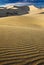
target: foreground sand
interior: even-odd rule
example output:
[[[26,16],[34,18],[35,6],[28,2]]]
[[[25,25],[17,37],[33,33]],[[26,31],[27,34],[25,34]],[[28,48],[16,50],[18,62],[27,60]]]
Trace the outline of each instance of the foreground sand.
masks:
[[[35,14],[37,15],[33,14],[35,15],[31,14],[27,14],[29,15],[19,16],[14,16],[10,17],[0,18],[0,65],[44,65],[44,14]]]

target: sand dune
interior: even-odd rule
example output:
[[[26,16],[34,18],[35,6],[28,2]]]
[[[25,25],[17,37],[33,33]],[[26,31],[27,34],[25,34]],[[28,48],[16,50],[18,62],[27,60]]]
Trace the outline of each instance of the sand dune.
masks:
[[[31,5],[30,7],[29,5],[30,11],[29,13],[32,14],[37,14],[41,12],[44,12],[44,8],[40,9],[35,7],[36,6]]]
[[[31,28],[29,29],[21,28],[17,28],[12,26],[6,27],[8,26],[3,27],[5,26],[0,26],[0,56],[1,60],[0,58],[0,64],[3,65],[36,65],[40,64],[38,65],[42,64],[40,65],[44,64],[44,30],[38,29],[40,30],[35,29],[37,30]]]
[[[32,7],[29,8],[33,8],[31,12],[26,15],[27,14],[20,16],[12,16],[4,17],[0,18],[0,65],[44,65],[44,14],[38,14],[42,12],[43,12],[43,8],[42,10],[36,9],[36,8],[32,6]],[[35,13],[33,12],[36,11]],[[32,12],[32,15],[31,13]]]

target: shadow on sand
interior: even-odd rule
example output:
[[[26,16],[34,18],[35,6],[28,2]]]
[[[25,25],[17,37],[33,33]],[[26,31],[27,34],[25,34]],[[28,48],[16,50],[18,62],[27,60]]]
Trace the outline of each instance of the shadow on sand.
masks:
[[[37,13],[40,14],[44,14],[44,12],[39,12],[41,13]]]
[[[30,10],[28,6],[24,6],[22,7],[18,7],[14,8],[16,7],[12,8],[8,8],[10,9],[4,8],[0,8],[0,17],[4,17],[11,16],[18,16],[26,14],[28,14]]]

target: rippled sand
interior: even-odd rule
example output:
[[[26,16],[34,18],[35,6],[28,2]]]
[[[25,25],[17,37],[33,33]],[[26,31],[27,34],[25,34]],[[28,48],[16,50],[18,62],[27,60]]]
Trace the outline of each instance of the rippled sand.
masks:
[[[44,65],[44,29],[36,29],[32,28],[34,29],[30,28],[20,28],[9,26],[7,27],[6,25],[5,27],[3,26],[4,27],[0,26],[0,65]]]

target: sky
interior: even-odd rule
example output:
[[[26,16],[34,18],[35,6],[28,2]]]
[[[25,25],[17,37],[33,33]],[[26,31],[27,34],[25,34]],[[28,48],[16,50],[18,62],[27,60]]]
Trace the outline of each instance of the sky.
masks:
[[[29,1],[34,2],[44,2],[44,0],[0,0],[0,3],[10,3],[21,2],[31,2]]]
[[[7,5],[7,4],[10,4],[10,3],[13,4],[14,3],[15,5],[22,6],[22,5],[28,5],[31,2],[33,5],[38,6],[40,7],[41,6],[41,7],[44,7],[44,0],[0,0],[0,7],[4,5],[5,6],[5,4]],[[19,2],[19,4],[17,2]],[[27,3],[25,3],[26,1]],[[21,2],[21,3],[20,2]],[[23,2],[23,3],[22,2]],[[22,3],[22,4],[21,3]],[[34,3],[34,4],[33,3]]]

